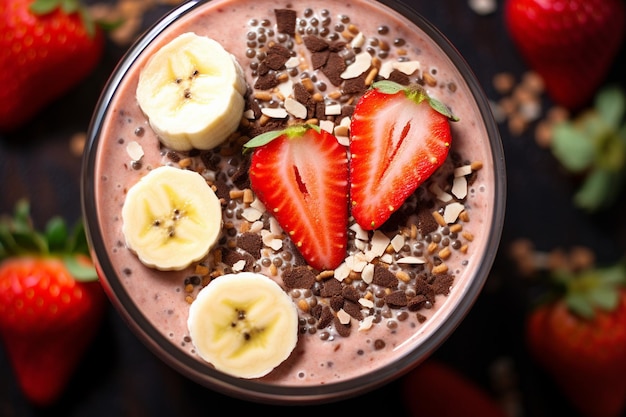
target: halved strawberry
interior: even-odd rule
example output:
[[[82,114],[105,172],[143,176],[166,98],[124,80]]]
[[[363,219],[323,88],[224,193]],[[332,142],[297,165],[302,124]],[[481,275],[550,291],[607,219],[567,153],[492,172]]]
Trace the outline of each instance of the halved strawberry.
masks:
[[[403,203],[446,159],[452,141],[449,120],[458,120],[442,103],[428,96],[425,90],[419,85],[404,86],[388,81],[376,83],[357,102],[351,122],[350,159],[349,168],[351,189],[350,204],[353,217],[363,229],[372,230],[381,226]]]
[[[246,144],[246,148],[254,148],[249,173],[252,190],[275,218],[294,243],[309,265],[319,270],[336,268],[345,258],[347,245],[348,199],[348,162],[346,148],[339,144],[334,136],[316,126],[308,125],[298,125],[289,127],[282,131],[266,133],[256,137]]]

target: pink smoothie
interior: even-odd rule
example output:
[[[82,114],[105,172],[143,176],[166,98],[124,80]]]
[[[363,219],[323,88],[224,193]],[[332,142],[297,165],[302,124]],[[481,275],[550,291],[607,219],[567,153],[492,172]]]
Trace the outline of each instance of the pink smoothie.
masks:
[[[272,384],[310,386],[349,380],[378,370],[403,357],[426,342],[444,326],[454,327],[477,295],[491,263],[498,240],[501,217],[494,223],[496,200],[502,198],[502,167],[497,168],[484,118],[469,86],[448,57],[425,33],[402,16],[372,1],[317,0],[313,2],[270,0],[212,0],[163,30],[162,34],[139,55],[111,98],[95,151],[95,190],[98,225],[101,237],[116,275],[102,280],[112,293],[107,281],[119,280],[119,286],[149,322],[172,346],[197,359],[199,369],[206,364],[196,354],[186,326],[190,302],[212,276],[244,269],[262,272],[284,286],[283,274],[298,264],[299,257],[285,237],[277,250],[264,245],[257,260],[236,244],[243,232],[260,234],[271,225],[268,212],[259,219],[251,218],[241,194],[246,188],[238,181],[242,156],[240,147],[251,131],[250,126],[260,129],[269,117],[254,117],[250,109],[240,130],[228,143],[212,151],[176,153],[161,148],[135,98],[138,74],[152,53],[180,33],[192,31],[215,39],[238,59],[252,91],[259,77],[258,70],[264,48],[273,41],[295,51],[298,66],[275,70],[282,83],[255,100],[259,107],[281,107],[292,85],[310,78],[313,94],[323,98],[328,112],[309,119],[325,119],[338,126],[360,93],[342,94],[344,86],[335,86],[318,70],[311,69],[310,55],[301,39],[308,35],[346,42],[342,52],[350,64],[350,54],[368,50],[382,62],[419,62],[419,69],[405,76],[411,81],[423,84],[429,93],[447,105],[460,120],[453,123],[453,145],[446,164],[410,198],[394,224],[383,228],[389,241],[382,253],[371,254],[372,232],[366,237],[351,231],[347,264],[334,271],[316,271],[317,283],[309,289],[285,289],[297,304],[301,320],[299,341],[291,357],[262,380]],[[227,190],[223,191],[224,230],[222,239],[209,257],[181,272],[160,272],[143,266],[125,245],[122,230],[121,211],[127,190],[151,169],[166,164],[194,169]],[[351,315],[342,330],[334,323],[319,327],[319,306],[330,306],[330,298],[320,295],[323,284],[330,279],[358,289],[360,314]],[[275,9],[292,9],[297,15],[296,36],[277,32]],[[366,282],[373,265],[387,270],[397,281],[390,287]],[[402,292],[407,305],[394,305],[385,296]],[[144,152],[141,158],[127,148],[131,142]],[[445,213],[446,208],[461,207],[462,213]],[[228,262],[226,252],[244,262]],[[336,107],[345,109],[342,115],[333,114]],[[444,336],[426,350],[433,350]],[[455,177],[463,178],[452,188]],[[273,99],[265,101],[268,92]]]

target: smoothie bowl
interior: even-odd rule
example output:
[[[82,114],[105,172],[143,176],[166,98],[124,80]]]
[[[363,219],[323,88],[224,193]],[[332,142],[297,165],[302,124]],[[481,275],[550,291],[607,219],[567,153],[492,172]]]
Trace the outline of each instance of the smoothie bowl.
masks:
[[[268,403],[301,404],[339,400],[377,388],[421,363],[456,329],[479,295],[496,255],[504,217],[505,169],[500,139],[486,100],[470,69],[449,42],[416,12],[397,2],[349,1],[214,0],[185,3],[154,26],[126,54],[104,90],[90,128],[83,169],[82,199],[89,240],[103,285],[115,307],[142,341],[169,365],[200,384],[238,398]]]

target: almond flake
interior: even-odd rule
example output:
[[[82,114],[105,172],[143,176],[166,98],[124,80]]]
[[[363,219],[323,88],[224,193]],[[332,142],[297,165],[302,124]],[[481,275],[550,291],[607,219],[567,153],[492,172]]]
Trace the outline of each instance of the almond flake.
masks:
[[[287,111],[283,108],[272,108],[266,107],[261,110],[262,114],[263,114],[271,118],[280,119],[286,118],[288,115]]]
[[[372,308],[374,307],[374,303],[372,300],[365,298],[360,298],[358,301],[361,306],[368,308]]]
[[[340,322],[341,323],[345,325],[349,324],[351,319],[351,317],[345,310],[341,309],[337,312],[337,316]]]
[[[325,115],[340,115],[342,107],[341,104],[333,104],[325,106]]]
[[[258,221],[253,222],[251,226],[249,231],[255,233],[260,233],[258,232],[265,233],[263,232],[270,233],[265,230],[263,230],[263,223],[264,222],[256,220]]]
[[[381,66],[381,67],[378,74],[384,78],[389,78],[390,75],[394,68],[393,67],[393,62],[391,61],[385,61]]]
[[[290,58],[285,62],[285,67],[288,68],[295,68],[299,66],[300,64],[300,59],[296,56],[294,56]]]
[[[333,133],[334,127],[335,127],[334,123],[330,120],[321,120],[319,123],[320,128],[325,131],[329,133]]]
[[[405,240],[403,236],[398,234],[391,240],[391,244],[395,252],[399,252],[402,248],[404,246]]]
[[[399,264],[423,264],[426,262],[425,258],[421,257],[412,256],[409,256],[398,259],[396,262]]]
[[[458,202],[453,203],[449,204],[445,207],[443,216],[445,221],[449,224],[454,223],[457,219],[460,213],[465,209],[464,205]]]
[[[429,187],[429,191],[435,195],[437,199],[443,202],[448,202],[452,200],[452,195],[444,191],[438,184],[434,183]]]
[[[263,203],[257,198],[250,204],[250,207],[257,209],[258,211],[265,212],[266,210],[266,209]]]
[[[288,97],[292,94],[293,90],[293,83],[291,79],[287,79],[287,80],[281,83],[277,86],[278,92],[283,97]]]
[[[296,118],[301,119],[306,119],[307,115],[307,109],[304,105],[292,98],[286,98],[284,104],[285,110]]]
[[[374,320],[375,316],[366,316],[359,324],[358,330],[361,331],[365,331],[370,329],[373,325]]]
[[[393,62],[392,67],[397,70],[407,75],[411,75],[412,74],[420,69],[420,62],[418,61],[405,61],[401,62]]]
[[[390,265],[393,261],[393,257],[391,254],[387,253],[386,253],[380,257],[379,260],[382,262]]]
[[[269,229],[271,233],[275,236],[280,236],[283,232],[282,228],[278,222],[275,218],[276,217],[271,216],[269,220]]]
[[[368,232],[361,227],[358,223],[354,223],[348,227],[350,228],[349,229],[355,232],[355,238],[359,240],[365,241],[369,241],[369,236]]]
[[[370,68],[372,58],[369,52],[363,51],[355,56],[354,62],[348,66],[340,76],[343,79],[350,79],[355,78],[362,74]]]
[[[337,267],[334,271],[334,276],[337,280],[342,281],[349,276],[351,270],[350,269],[346,262],[343,262],[342,264]]]
[[[132,141],[127,144],[126,150],[128,154],[133,161],[138,161],[144,156],[144,152],[142,147],[139,143],[135,141]]]
[[[457,177],[464,176],[468,175],[472,173],[472,169],[471,165],[468,164],[454,169],[454,176]]]
[[[455,177],[453,181],[453,185],[451,190],[452,194],[459,199],[462,199],[466,197],[467,193],[467,181],[466,177],[462,176],[458,177]]]
[[[368,264],[363,270],[361,274],[361,278],[365,283],[369,284],[373,281],[374,269],[374,265],[372,264]]]
[[[377,257],[379,257],[384,254],[386,249],[390,242],[390,239],[383,233],[378,230],[376,230],[373,235],[371,241],[371,247],[366,255],[368,261],[370,261]]]
[[[242,259],[234,263],[232,267],[234,271],[235,271],[239,272],[244,270],[246,263],[246,261]]]
[[[255,118],[253,109],[252,111],[251,109],[247,110],[243,113],[244,118],[248,119],[249,120],[253,120]]]
[[[253,207],[248,207],[243,209],[242,216],[243,218],[250,222],[253,222],[260,219],[263,213],[257,209]]]
[[[365,37],[362,32],[360,32],[356,34],[356,35],[352,40],[350,45],[351,45],[352,48],[358,48],[362,47],[365,42]]]
[[[349,136],[337,135],[335,135],[337,141],[340,145],[348,147],[350,143],[350,141]]]

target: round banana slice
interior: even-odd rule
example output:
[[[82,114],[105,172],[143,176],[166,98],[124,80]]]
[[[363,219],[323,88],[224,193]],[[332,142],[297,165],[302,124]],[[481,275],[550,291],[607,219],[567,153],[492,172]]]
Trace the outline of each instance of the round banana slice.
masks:
[[[237,129],[242,117],[244,108],[244,97],[247,87],[243,70],[232,54],[228,53],[216,40],[190,32],[179,35],[156,52],[141,71],[136,92],[138,103],[163,144],[172,149],[182,151],[193,149],[210,149],[220,144]]]
[[[190,307],[188,322],[188,327],[192,341],[200,357],[212,364],[217,370],[241,378],[258,378],[267,374],[289,357],[297,342],[298,334],[298,316],[296,307],[287,293],[273,280],[263,275],[249,272],[223,275],[213,280],[200,291]]]
[[[206,256],[221,234],[222,220],[221,204],[214,192],[203,177],[196,172],[168,166],[162,166],[152,170],[129,189],[122,210],[123,225],[122,229],[127,245],[145,265],[161,270],[181,270]]]

